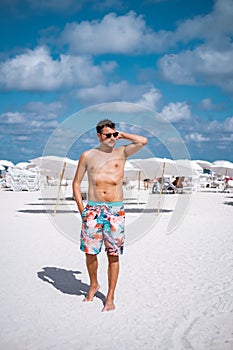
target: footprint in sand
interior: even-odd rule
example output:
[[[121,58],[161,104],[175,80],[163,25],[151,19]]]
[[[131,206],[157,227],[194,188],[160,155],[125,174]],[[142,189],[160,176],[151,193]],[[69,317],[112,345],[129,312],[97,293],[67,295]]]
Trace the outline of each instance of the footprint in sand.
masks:
[[[233,298],[229,295],[222,295],[205,309],[199,314],[190,314],[187,318],[182,321],[174,331],[172,338],[174,349],[185,350],[204,350],[208,349],[215,350],[233,350],[233,334],[232,330],[233,318]]]
[[[226,313],[233,312],[233,299],[228,299],[224,300],[221,300],[212,306],[220,313]]]

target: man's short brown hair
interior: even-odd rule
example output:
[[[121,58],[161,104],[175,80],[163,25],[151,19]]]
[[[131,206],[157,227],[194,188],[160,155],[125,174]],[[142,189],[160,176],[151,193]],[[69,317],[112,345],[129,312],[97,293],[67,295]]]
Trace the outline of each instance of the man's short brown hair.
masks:
[[[115,129],[115,123],[108,119],[103,119],[105,120],[101,120],[96,126],[96,129],[97,133],[101,133],[101,132],[104,127],[108,127],[112,129]]]

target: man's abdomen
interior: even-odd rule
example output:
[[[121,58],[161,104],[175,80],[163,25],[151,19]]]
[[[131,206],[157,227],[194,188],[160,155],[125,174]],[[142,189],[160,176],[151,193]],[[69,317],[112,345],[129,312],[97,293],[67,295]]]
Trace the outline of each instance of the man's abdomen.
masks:
[[[90,183],[89,188],[88,195],[88,199],[92,201],[111,202],[115,202],[122,201],[123,199],[123,195],[122,184],[113,185],[107,184],[101,184],[91,185]]]

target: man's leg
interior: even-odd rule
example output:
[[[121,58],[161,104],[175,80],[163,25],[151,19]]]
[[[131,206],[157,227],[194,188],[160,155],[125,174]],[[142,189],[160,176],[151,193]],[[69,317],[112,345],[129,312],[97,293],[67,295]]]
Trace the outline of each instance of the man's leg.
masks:
[[[99,282],[98,284],[97,276],[98,262],[97,255],[87,254],[86,252],[86,264],[89,275],[90,281],[90,287],[87,295],[84,299],[83,301],[93,301],[94,296],[100,287]]]
[[[108,255],[108,293],[106,298],[106,302],[104,307],[102,311],[108,311],[113,310],[115,309],[114,300],[114,294],[116,286],[119,273],[119,256]]]

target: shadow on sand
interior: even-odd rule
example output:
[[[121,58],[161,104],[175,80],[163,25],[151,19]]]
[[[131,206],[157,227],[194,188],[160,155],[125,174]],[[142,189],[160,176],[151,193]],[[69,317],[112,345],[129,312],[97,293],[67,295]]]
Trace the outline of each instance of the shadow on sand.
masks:
[[[54,212],[54,210],[50,209],[21,209],[16,212],[22,213],[39,214],[53,214]],[[153,213],[157,212],[157,209],[155,208],[125,208],[125,212],[128,213],[142,213],[146,214],[149,213]],[[78,211],[76,210],[67,210],[57,209],[56,212],[58,214],[78,213]],[[174,210],[166,209],[160,209],[160,213],[168,213],[173,211]]]
[[[52,214],[54,213],[54,209],[46,209],[48,210],[44,209],[22,209],[17,211],[17,212],[22,213],[41,214]],[[78,211],[76,210],[65,210],[57,209],[56,211],[57,215],[59,213],[65,214],[72,213],[78,213]]]
[[[233,202],[225,202],[222,204],[229,205],[233,206]]]
[[[128,213],[155,213],[157,212],[157,208],[131,208],[127,209],[126,207],[125,212]],[[173,211],[174,210],[166,209],[160,209],[160,213],[168,213]]]
[[[84,283],[79,279],[75,277],[82,272],[78,271],[67,270],[55,267],[43,267],[43,271],[38,271],[37,275],[41,280],[50,284],[55,288],[61,292],[67,294],[81,296],[87,296],[88,292],[90,286],[88,284]],[[106,299],[104,294],[98,291],[94,296],[98,298],[105,304]]]

